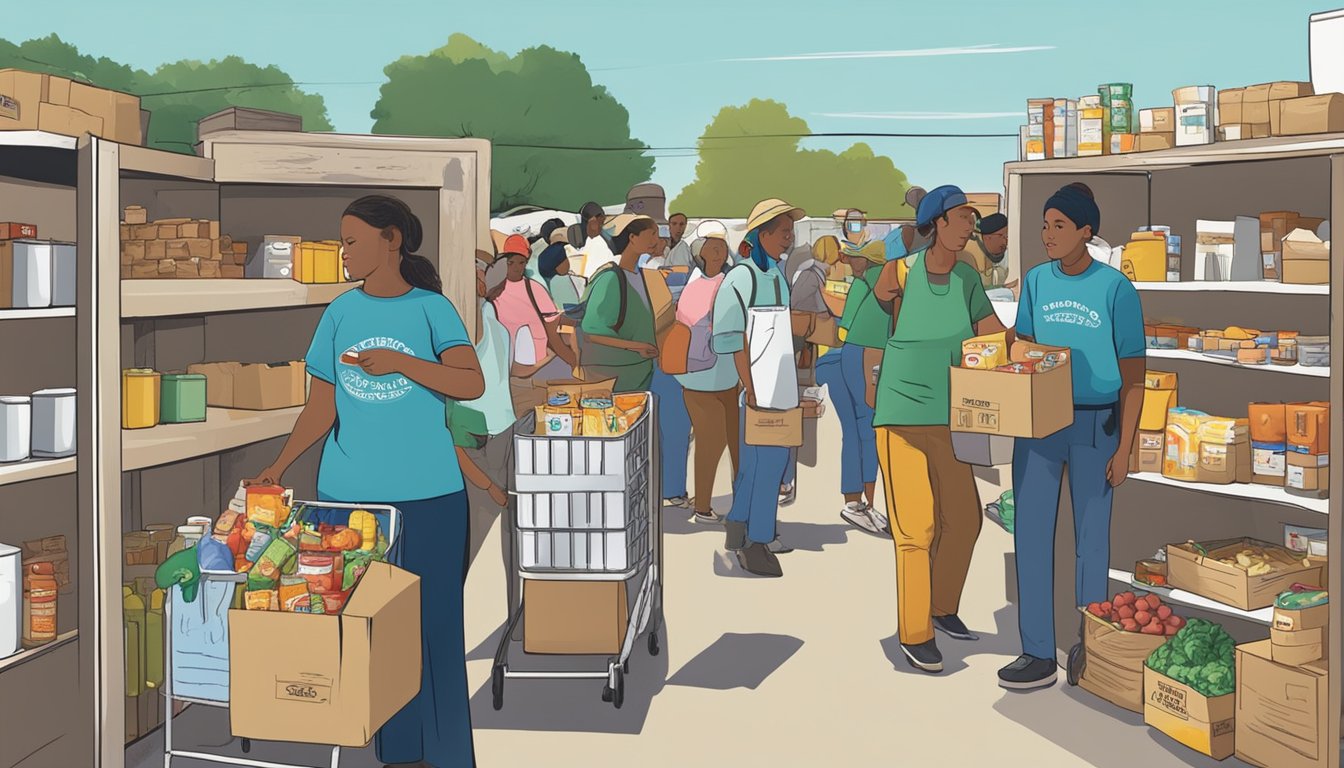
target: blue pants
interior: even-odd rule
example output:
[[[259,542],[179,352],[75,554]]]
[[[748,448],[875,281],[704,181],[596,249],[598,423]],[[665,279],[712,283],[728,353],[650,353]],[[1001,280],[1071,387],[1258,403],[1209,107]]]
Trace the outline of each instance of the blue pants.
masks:
[[[747,538],[749,543],[768,544],[775,539],[780,487],[790,464],[790,448],[746,445],[745,406],[740,418],[740,466],[733,485],[733,503],[726,520],[747,524]]]
[[[685,403],[682,386],[675,378],[655,368],[651,388],[657,399],[657,422],[660,443],[662,496],[667,499],[687,496],[687,468],[690,450],[691,422]]]
[[[397,565],[421,578],[422,683],[418,694],[380,729],[374,738],[377,759],[384,763],[413,763],[421,760],[436,768],[472,768],[475,764],[465,659],[463,588],[466,574],[470,509],[465,491],[434,499],[392,503],[402,512],[402,530],[391,558]]]
[[[830,398],[840,423],[842,434],[842,452],[840,470],[841,493],[847,495],[864,493],[864,485],[875,483],[879,469],[873,420],[874,412],[866,403],[865,383],[863,358],[864,348],[853,345],[847,345],[830,351],[819,359],[817,367],[818,382],[827,386]]]
[[[1112,501],[1112,488],[1107,478],[1107,467],[1119,446],[1119,429],[1114,408],[1102,410],[1076,409],[1073,425],[1045,439],[1017,439],[1014,450],[1013,485],[1016,507],[1015,541],[1019,603],[1019,621],[1023,652],[1033,657],[1053,660],[1057,657],[1055,632],[1054,589],[1055,535],[1063,471],[1068,465],[1075,534],[1076,564],[1075,604],[1080,605],[1107,601]]]

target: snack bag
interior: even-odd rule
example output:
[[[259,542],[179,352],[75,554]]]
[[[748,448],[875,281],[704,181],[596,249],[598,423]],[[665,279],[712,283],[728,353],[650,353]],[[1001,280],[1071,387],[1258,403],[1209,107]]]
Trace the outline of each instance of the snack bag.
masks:
[[[1009,363],[1008,345],[1006,339],[1006,332],[976,337],[962,343],[962,367],[967,369],[988,370],[997,369]]]

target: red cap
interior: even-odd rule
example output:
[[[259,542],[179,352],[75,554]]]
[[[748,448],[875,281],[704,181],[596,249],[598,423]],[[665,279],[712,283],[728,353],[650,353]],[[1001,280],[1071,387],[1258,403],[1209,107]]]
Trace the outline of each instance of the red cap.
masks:
[[[516,234],[508,237],[505,242],[502,250],[501,255],[521,255],[530,257],[531,251],[527,238],[521,235]]]

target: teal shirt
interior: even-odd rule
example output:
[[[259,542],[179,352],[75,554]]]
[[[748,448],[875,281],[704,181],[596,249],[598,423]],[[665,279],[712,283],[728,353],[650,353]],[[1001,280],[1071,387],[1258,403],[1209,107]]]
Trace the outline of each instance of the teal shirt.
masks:
[[[734,389],[739,383],[739,379],[732,354],[718,354],[715,364],[707,370],[678,375],[675,377],[684,389],[700,392],[720,392]]]
[[[507,329],[499,322],[493,303],[482,301],[480,310],[481,326],[480,340],[474,346],[486,386],[481,398],[470,401],[448,401],[448,423],[460,445],[471,446],[476,442],[463,436],[486,437],[502,434],[514,425],[515,417],[509,382],[511,362],[511,341]]]
[[[430,499],[463,491],[464,483],[454,448],[453,437],[444,420],[446,398],[400,374],[369,376],[360,367],[339,361],[343,353],[389,348],[423,360],[437,361],[445,349],[472,345],[458,312],[445,296],[416,288],[397,298],[376,298],[357,288],[339,296],[323,313],[306,356],[307,369],[311,376],[334,386],[337,423],[325,440],[318,476],[318,491],[321,496],[349,502],[394,502]]]
[[[781,271],[773,266],[763,273],[749,258],[728,271],[715,299],[711,323],[712,332],[711,347],[717,354],[730,356],[744,348],[747,325],[747,310],[753,307],[790,306],[790,296],[788,283]],[[755,302],[751,301],[755,284]]]

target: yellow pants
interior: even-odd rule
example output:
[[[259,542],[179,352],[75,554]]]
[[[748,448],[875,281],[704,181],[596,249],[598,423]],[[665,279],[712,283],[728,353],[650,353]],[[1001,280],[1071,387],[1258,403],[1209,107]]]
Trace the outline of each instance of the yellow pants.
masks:
[[[947,426],[879,427],[876,431],[879,463],[883,475],[888,513],[895,546],[898,602],[899,640],[905,645],[919,645],[934,638],[932,616],[956,615],[982,522],[978,493],[970,467],[956,460]]]

